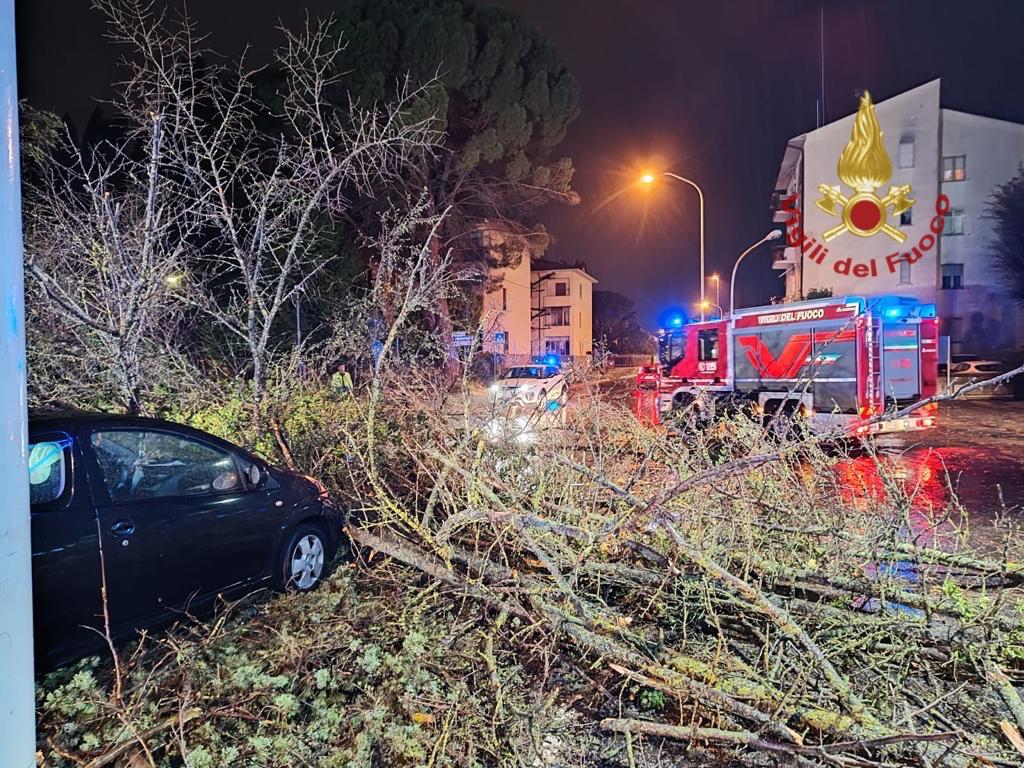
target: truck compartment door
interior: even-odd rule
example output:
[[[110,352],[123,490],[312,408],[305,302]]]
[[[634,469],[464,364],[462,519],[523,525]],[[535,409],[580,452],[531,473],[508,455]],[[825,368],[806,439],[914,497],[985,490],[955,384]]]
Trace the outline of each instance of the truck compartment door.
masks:
[[[919,399],[921,391],[920,350],[919,328],[917,324],[905,323],[885,323],[882,330],[883,336],[882,365],[882,393],[887,403],[906,403]]]

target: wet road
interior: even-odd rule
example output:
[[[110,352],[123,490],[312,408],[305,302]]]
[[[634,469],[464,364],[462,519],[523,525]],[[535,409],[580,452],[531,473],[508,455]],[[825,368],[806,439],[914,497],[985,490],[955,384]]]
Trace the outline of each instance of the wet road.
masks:
[[[969,516],[973,543],[987,550],[998,549],[1003,536],[994,526],[1000,510],[1005,510],[1007,519],[1024,528],[1024,401],[994,400],[973,400],[940,404],[940,426],[929,431],[886,437],[878,441],[879,452],[898,472],[906,487],[920,488],[920,498],[914,501],[919,511],[938,511],[949,502],[953,492]]]
[[[880,437],[876,442],[878,459],[867,452],[839,462],[835,470],[849,501],[867,503],[884,498],[889,484],[895,480],[911,500],[912,523],[916,534],[932,530],[939,539],[955,537],[966,516],[970,544],[993,554],[1002,548],[1006,532],[997,528],[997,520],[1003,511],[1005,519],[1024,530],[1024,401],[994,400],[968,400],[940,404],[939,427],[926,431]],[[652,393],[631,392],[632,410],[643,420],[657,422]],[[967,515],[951,514],[950,519],[935,525],[948,509],[955,508],[954,498]],[[1018,542],[1015,551],[1024,546],[1024,542]]]

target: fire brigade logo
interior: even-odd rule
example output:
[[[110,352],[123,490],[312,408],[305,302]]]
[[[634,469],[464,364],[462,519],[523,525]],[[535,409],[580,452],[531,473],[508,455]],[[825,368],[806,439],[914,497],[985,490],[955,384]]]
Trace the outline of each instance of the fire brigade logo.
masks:
[[[896,216],[910,209],[915,201],[909,197],[912,188],[910,184],[891,186],[885,197],[879,197],[875,192],[888,182],[892,174],[892,165],[883,143],[884,134],[880,128],[869,93],[865,91],[861,98],[850,139],[840,156],[837,165],[837,175],[855,193],[849,197],[845,196],[838,185],[820,184],[818,190],[824,196],[816,202],[817,206],[831,216],[841,216],[841,223],[822,233],[827,243],[845,232],[868,238],[881,230],[898,243],[903,243],[907,235],[887,222],[887,210],[892,206],[892,215]]]

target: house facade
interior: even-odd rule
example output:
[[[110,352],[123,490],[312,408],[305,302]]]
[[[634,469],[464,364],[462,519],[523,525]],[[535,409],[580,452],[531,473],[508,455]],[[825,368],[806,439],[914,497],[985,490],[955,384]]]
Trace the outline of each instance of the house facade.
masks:
[[[533,258],[521,241],[500,228],[481,230],[480,244],[515,265],[492,269],[481,311],[481,324],[484,351],[497,355],[507,364],[526,362],[532,357],[554,353],[563,358],[582,359],[593,353],[593,313],[592,292],[597,280],[587,272],[583,264],[570,265],[543,258]],[[521,247],[521,251],[509,258],[509,247]]]
[[[985,217],[988,199],[998,185],[1004,184],[1019,172],[1024,162],[1024,126],[940,107],[940,80],[934,80],[872,106],[891,168],[883,183],[868,192],[886,204],[879,231],[864,235],[878,223],[869,204],[858,214],[851,206],[861,195],[840,179],[837,164],[845,148],[873,124],[863,110],[788,141],[773,198],[774,220],[787,225],[787,240],[773,253],[773,266],[784,274],[787,302],[829,291],[834,295],[907,295],[935,304],[952,353],[986,354],[1017,349],[1024,340],[1024,313],[1009,296],[994,261],[992,222]],[[865,227],[859,234],[845,224],[859,221]],[[878,176],[861,187],[861,193],[883,178]]]
[[[582,358],[593,353],[593,311],[592,292],[597,280],[587,273],[583,264],[568,265],[542,258],[533,260],[531,266],[531,354],[556,354],[562,357]]]

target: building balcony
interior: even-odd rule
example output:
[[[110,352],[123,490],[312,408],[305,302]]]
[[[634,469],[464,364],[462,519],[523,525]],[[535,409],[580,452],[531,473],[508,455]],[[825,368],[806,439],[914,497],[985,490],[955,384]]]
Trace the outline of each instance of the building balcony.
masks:
[[[788,270],[792,268],[796,265],[797,253],[797,248],[785,246],[778,246],[772,249],[772,268],[780,270]]]

